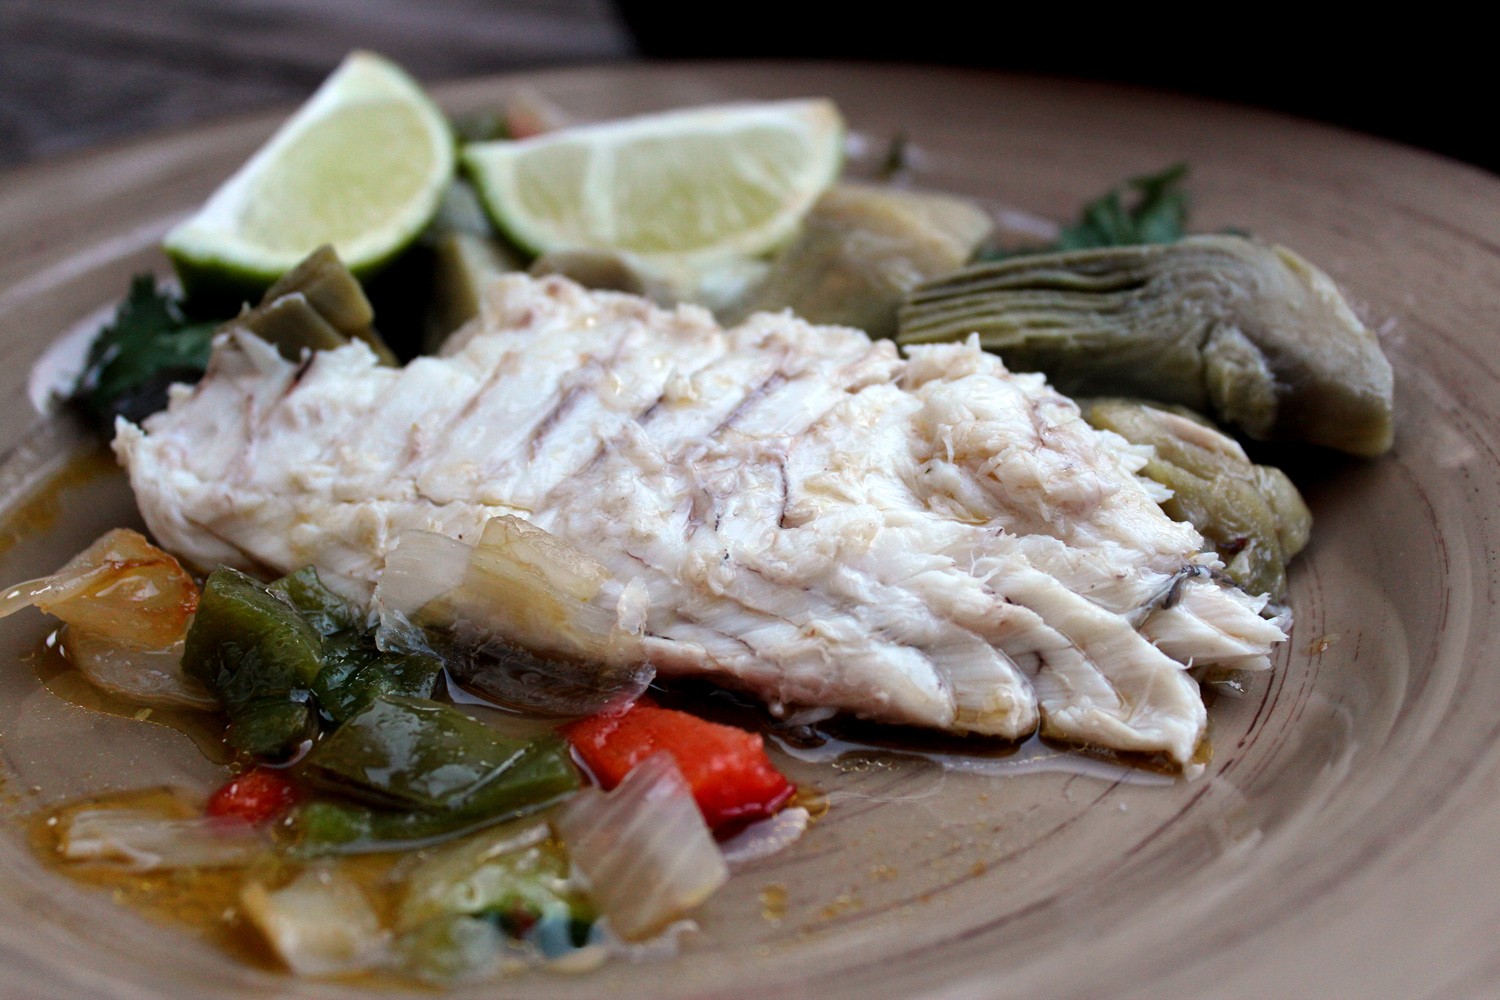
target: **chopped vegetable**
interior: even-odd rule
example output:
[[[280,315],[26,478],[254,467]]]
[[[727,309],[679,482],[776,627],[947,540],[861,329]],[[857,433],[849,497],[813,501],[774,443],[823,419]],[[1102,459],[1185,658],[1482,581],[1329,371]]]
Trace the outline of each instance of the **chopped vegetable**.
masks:
[[[103,328],[89,349],[85,367],[74,391],[73,399],[104,432],[111,433],[117,416],[137,423],[166,405],[167,387],[176,382],[196,382],[206,369],[217,321],[202,322],[187,318],[177,297],[157,289],[155,278],[148,273],[134,277],[129,293],[118,308],[112,322]]]
[[[640,762],[611,793],[588,788],[569,801],[556,815],[555,824],[611,928],[625,940],[639,940],[658,932],[709,897],[728,879],[728,869],[671,754],[658,753]]]
[[[486,820],[449,813],[406,812],[377,808],[345,801],[315,800],[298,807],[291,819],[297,851],[307,855],[367,852],[409,848],[467,832],[485,825]]]
[[[582,760],[605,789],[616,787],[637,764],[662,751],[673,757],[710,827],[720,832],[773,814],[790,800],[796,789],[771,763],[759,735],[700,719],[687,713],[636,702],[626,712],[601,715],[570,724],[562,730]]]
[[[199,601],[198,587],[174,558],[128,528],[109,531],[52,575],[13,586],[0,595],[0,618],[32,604],[68,623],[63,645],[72,662],[94,685],[121,697],[144,704],[211,709],[217,701],[198,681],[182,673],[181,660],[184,637]]]
[[[330,976],[377,968],[387,962],[388,935],[380,927],[378,916],[360,887],[347,875],[325,867],[310,868],[285,887],[273,890],[258,882],[250,883],[241,894],[242,909],[279,957],[296,974],[308,976]]]
[[[325,244],[310,254],[268,288],[258,305],[231,321],[229,325],[251,331],[273,345],[289,360],[298,360],[303,352],[334,349],[357,339],[363,341],[385,365],[398,363],[394,354],[373,327],[374,312],[364,290],[330,245]]]
[[[679,293],[670,284],[648,270],[641,268],[630,255],[608,249],[561,249],[541,253],[531,264],[528,272],[536,276],[559,274],[591,289],[620,291],[650,298],[661,303],[672,303]]]
[[[520,882],[525,881],[529,892],[538,882],[550,897],[557,898],[568,888],[566,858],[552,841],[548,824],[537,819],[525,819],[491,828],[438,849],[403,874],[404,889],[396,918],[396,927],[405,930],[445,914],[476,914],[505,909]]]
[[[59,850],[64,858],[74,861],[100,861],[121,863],[135,871],[152,871],[181,868],[242,867],[264,854],[273,846],[264,831],[236,817],[173,817],[142,808],[105,808],[79,810],[65,819],[60,832]]]
[[[1361,322],[1329,277],[1288,249],[1232,236],[1194,236],[1171,245],[1095,249],[1025,257],[972,266],[918,288],[901,311],[899,341],[905,345],[966,339],[973,334],[1015,370],[1040,371],[1063,393],[1136,396],[1204,411],[1258,440],[1300,440],[1371,457],[1386,451],[1393,441],[1393,374],[1374,334]]]
[[[323,584],[315,568],[308,566],[273,581],[266,589],[283,599],[299,611],[313,629],[326,638],[340,632],[360,628],[365,617],[350,603]]]
[[[205,812],[209,817],[233,817],[252,824],[264,824],[285,814],[296,804],[298,796],[295,787],[281,772],[258,767],[239,775],[218,789],[209,799]]]
[[[187,635],[184,669],[205,684],[222,702],[230,718],[229,742],[237,749],[263,757],[286,757],[317,732],[316,714],[310,702],[311,687],[322,667],[321,637],[293,606],[242,572],[221,566],[206,580],[197,615]]]
[[[406,532],[389,557],[375,596],[381,610],[401,615],[436,634],[439,648],[455,681],[481,697],[511,708],[557,715],[586,715],[637,697],[655,676],[642,651],[643,594],[629,586],[612,605],[603,597],[609,576],[602,564],[548,533],[512,516],[490,518],[476,548],[426,532]]]
[[[1239,444],[1198,419],[1130,400],[1102,399],[1084,402],[1081,407],[1084,418],[1095,427],[1114,431],[1133,443],[1152,445],[1154,454],[1140,473],[1172,490],[1172,495],[1161,504],[1171,518],[1192,523],[1226,563],[1226,573],[1251,594],[1267,594],[1279,601],[1286,593],[1286,565],[1308,542],[1312,517],[1300,494],[1284,473],[1274,467],[1252,464]]]
[[[67,626],[61,631],[60,642],[67,659],[93,686],[116,697],[142,705],[210,711],[219,707],[218,700],[196,680],[183,673],[182,662],[184,643],[180,641],[161,649],[142,649],[122,642],[107,635]]]
[[[552,740],[527,743],[501,738],[494,730],[451,706],[414,698],[382,697],[321,742],[304,764],[309,776],[376,806],[433,812],[463,810],[486,815],[543,804],[577,786],[576,778],[564,767],[556,766],[566,760]],[[515,808],[500,805],[515,800]]]
[[[337,633],[326,638],[323,645],[324,666],[313,683],[312,690],[322,711],[336,722],[345,721],[369,705],[375,698],[388,695],[404,695],[419,698],[431,698],[442,675],[442,661],[429,652],[415,651],[400,653],[380,650],[372,633],[349,631]]]
[[[438,239],[433,249],[433,299],[428,311],[423,346],[425,353],[435,353],[450,334],[479,314],[484,286],[490,278],[503,272],[521,269],[521,260],[488,236],[457,230],[447,233]]]
[[[439,849],[404,874],[405,890],[395,918],[407,954],[426,970],[447,970],[442,977],[451,978],[474,966],[491,964],[504,936],[531,956],[551,959],[589,944],[597,913],[570,876],[569,858],[544,822],[527,821],[488,830]],[[465,924],[462,918],[481,918],[501,933],[491,938]]]
[[[330,803],[309,815],[305,808],[299,822],[304,844],[311,849],[383,839],[418,839],[456,831],[536,811],[578,788],[578,778],[561,741],[545,738],[529,742],[504,739],[490,728],[450,706],[415,698],[381,697],[318,744],[303,763],[305,775],[320,787],[355,800],[354,807]]]
[[[0,618],[32,604],[82,630],[101,633],[144,648],[162,648],[181,640],[199,601],[198,588],[176,560],[131,529],[115,529],[107,532],[52,575],[9,587],[0,598]]]
[[[811,815],[808,809],[801,807],[784,808],[770,819],[753,824],[726,840],[720,842],[721,851],[727,864],[733,869],[780,853],[801,838],[810,825]]]
[[[789,308],[809,322],[853,326],[877,338],[896,335],[896,311],[902,300],[918,283],[947,274],[966,263],[993,226],[988,214],[967,200],[951,196],[864,185],[840,184],[827,191],[810,210],[796,239],[775,257],[768,277],[724,318],[729,323],[757,312]]]
[[[434,694],[442,669],[442,661],[428,648],[417,629],[398,629],[390,622],[374,633],[363,628],[364,614],[322,583],[315,569],[306,567],[271,583],[266,589],[293,605],[322,638],[320,654],[323,665],[309,687],[320,710],[335,722],[343,722],[380,695],[395,694],[426,698]]]

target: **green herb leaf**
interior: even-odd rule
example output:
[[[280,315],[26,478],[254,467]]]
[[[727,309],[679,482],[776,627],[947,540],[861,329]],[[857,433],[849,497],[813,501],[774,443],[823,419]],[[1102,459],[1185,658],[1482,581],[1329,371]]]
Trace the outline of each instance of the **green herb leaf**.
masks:
[[[1188,198],[1180,186],[1188,171],[1186,163],[1179,163],[1155,174],[1133,178],[1086,205],[1080,221],[1063,229],[1054,249],[1069,250],[1111,246],[1172,243],[1184,237]],[[1127,189],[1135,194],[1131,204],[1126,204]]]
[[[74,399],[98,424],[111,429],[116,415],[137,422],[165,406],[168,386],[175,382],[196,382],[205,371],[217,322],[191,322],[184,316],[177,298],[158,290],[154,277],[148,274],[134,277],[127,299],[119,306],[112,322],[103,328],[91,346],[84,371],[75,390]]]
[[[1085,205],[1077,222],[1063,228],[1055,242],[1044,246],[982,254],[980,260],[994,260],[1040,253],[1117,246],[1175,243],[1185,235],[1189,200],[1181,185],[1188,173],[1187,163],[1179,163],[1153,174],[1132,178]]]

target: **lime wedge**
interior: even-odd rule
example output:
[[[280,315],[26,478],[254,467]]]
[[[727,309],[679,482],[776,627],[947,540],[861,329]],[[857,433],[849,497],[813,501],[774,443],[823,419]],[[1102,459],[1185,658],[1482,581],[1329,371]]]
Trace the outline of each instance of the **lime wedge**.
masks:
[[[360,276],[372,273],[411,243],[434,214],[455,167],[454,141],[444,115],[403,70],[379,56],[357,51],[348,56],[318,90],[193,216],[168,233],[164,244],[191,296],[207,290],[252,292],[265,287],[322,244],[331,243],[350,269]]]
[[[789,236],[812,203],[835,178],[841,165],[843,126],[836,108],[826,100],[808,100],[720,106],[671,112],[566,129],[518,141],[476,143],[466,146],[461,157],[495,223],[518,244],[533,253],[578,249],[619,251],[662,264],[702,264],[767,252]]]

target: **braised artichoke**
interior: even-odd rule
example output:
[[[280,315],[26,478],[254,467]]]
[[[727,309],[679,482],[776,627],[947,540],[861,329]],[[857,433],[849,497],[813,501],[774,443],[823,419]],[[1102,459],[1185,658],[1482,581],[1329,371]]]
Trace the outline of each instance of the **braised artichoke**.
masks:
[[[917,288],[900,312],[898,341],[906,345],[960,339],[974,333],[1015,370],[1043,371],[1060,390],[1075,395],[1116,394],[1144,397],[1208,412],[1256,440],[1301,440],[1371,457],[1392,445],[1392,371],[1377,342],[1326,275],[1289,249],[1233,236],[1197,236],[1170,245],[1128,246],[1027,256],[974,266]]]
[[[1250,594],[1268,594],[1278,602],[1286,596],[1286,565],[1308,542],[1312,516],[1296,487],[1278,468],[1253,464],[1236,442],[1194,416],[1131,400],[1110,398],[1081,401],[1082,416],[1095,428],[1113,431],[1135,444],[1150,444],[1156,452],[1140,474],[1172,489],[1173,496],[1161,504],[1164,511],[1175,520],[1190,522],[1225,561],[1227,574]]]
[[[989,216],[971,202],[951,196],[845,183],[827,191],[808,213],[798,238],[774,259],[769,276],[745,299],[728,311],[727,322],[756,312],[789,308],[811,322],[853,326],[875,337],[890,337],[896,333],[896,310],[907,293],[921,281],[951,272],[965,263],[992,228]]]

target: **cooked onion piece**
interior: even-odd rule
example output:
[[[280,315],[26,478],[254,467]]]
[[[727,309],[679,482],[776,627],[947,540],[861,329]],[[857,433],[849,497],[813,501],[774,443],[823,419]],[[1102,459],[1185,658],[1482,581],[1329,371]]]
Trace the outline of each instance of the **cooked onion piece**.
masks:
[[[111,693],[143,704],[210,709],[216,702],[203,687],[180,670],[182,643],[198,603],[199,589],[178,561],[130,529],[114,529],[105,534],[53,574],[13,586],[0,595],[0,618],[32,605],[68,623],[63,646],[74,664],[91,682]]]
[[[397,614],[444,637],[442,652],[455,681],[475,694],[512,708],[558,715],[588,715],[637,697],[655,676],[642,649],[643,599],[639,588],[627,585],[614,602],[604,596],[610,575],[600,563],[547,532],[511,515],[490,519],[476,548],[423,531],[403,534],[386,567],[376,591],[376,604],[383,614]]]
[[[806,808],[792,807],[781,810],[774,816],[751,825],[720,844],[721,851],[726,863],[734,870],[756,861],[776,855],[800,839],[810,825],[811,815]]]
[[[181,638],[197,605],[198,588],[174,558],[131,529],[111,529],[52,575],[10,587],[0,598],[0,618],[32,604],[76,627],[113,636],[145,648],[165,648]]]
[[[210,710],[219,704],[197,681],[183,673],[181,665],[184,643],[180,640],[163,649],[144,649],[128,646],[107,635],[70,627],[63,631],[61,641],[69,660],[95,687],[130,701],[155,706]]]
[[[78,811],[63,821],[58,850],[69,861],[97,861],[117,863],[139,872],[186,868],[218,868],[246,866],[272,847],[266,832],[244,821],[219,817],[170,817],[151,810],[134,808],[97,808]]]
[[[240,894],[243,910],[284,963],[299,976],[328,976],[373,969],[386,964],[388,937],[368,899],[350,877],[326,866],[309,869],[283,888],[271,890],[259,882],[252,883]]]
[[[592,896],[614,932],[627,941],[644,939],[661,930],[712,895],[728,878],[729,870],[675,762],[666,754],[655,755],[635,767],[622,783],[609,793],[587,788],[568,802],[553,820]]]

